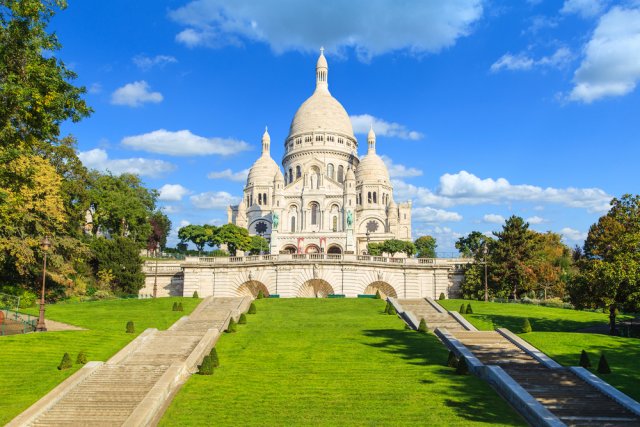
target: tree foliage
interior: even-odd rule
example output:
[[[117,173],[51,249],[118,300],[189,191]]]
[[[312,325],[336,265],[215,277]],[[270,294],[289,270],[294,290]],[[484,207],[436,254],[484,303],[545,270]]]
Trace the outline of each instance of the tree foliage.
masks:
[[[252,241],[251,237],[246,229],[242,227],[239,227],[233,224],[226,224],[218,228],[217,232],[214,236],[214,241],[218,244],[226,244],[229,252],[233,256],[235,256],[238,250],[246,251],[250,250]]]
[[[420,258],[436,258],[436,250],[437,244],[435,239],[431,236],[425,235],[427,236],[422,236],[416,239],[414,243],[416,250],[417,256]]]
[[[158,249],[162,250],[166,247],[167,237],[171,229],[171,222],[167,216],[161,211],[156,211],[149,217],[149,223],[151,227],[151,232],[147,240],[147,249],[151,251]]]
[[[112,239],[100,238],[92,238],[90,245],[93,256],[91,264],[96,275],[101,271],[111,271],[113,276],[109,290],[116,293],[125,294],[133,294],[138,292],[144,285],[145,276],[142,272],[142,260],[139,254],[140,248],[133,240],[123,237],[117,237]]]
[[[456,241],[455,246],[458,250],[462,256],[469,258],[480,258],[482,255],[482,251],[485,245],[490,238],[486,236],[478,231],[473,231],[466,236],[461,237]]]

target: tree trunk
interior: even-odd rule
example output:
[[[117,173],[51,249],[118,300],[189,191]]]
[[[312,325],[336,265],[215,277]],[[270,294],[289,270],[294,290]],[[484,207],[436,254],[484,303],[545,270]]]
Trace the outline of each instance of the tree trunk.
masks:
[[[610,331],[610,335],[617,335],[616,320],[616,306],[615,304],[611,304],[609,308],[610,313],[609,315],[610,323],[609,321]]]

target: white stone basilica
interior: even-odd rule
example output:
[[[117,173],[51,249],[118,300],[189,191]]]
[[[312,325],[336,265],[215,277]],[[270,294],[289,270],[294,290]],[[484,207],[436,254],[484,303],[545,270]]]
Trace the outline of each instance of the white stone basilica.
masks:
[[[285,152],[282,162],[284,174],[270,155],[270,136],[266,130],[262,138],[262,155],[250,169],[242,202],[228,209],[229,222],[248,229],[250,234],[263,236],[270,241],[271,253],[364,253],[368,242],[378,242],[390,239],[411,240],[411,202],[396,204],[387,168],[376,152],[376,137],[372,128],[369,132],[367,142],[367,154],[360,160],[358,156],[358,142],[354,135],[350,119],[344,108],[330,93],[328,87],[328,65],[322,50],[316,66],[316,90],[300,107],[291,122],[289,134],[285,141]]]

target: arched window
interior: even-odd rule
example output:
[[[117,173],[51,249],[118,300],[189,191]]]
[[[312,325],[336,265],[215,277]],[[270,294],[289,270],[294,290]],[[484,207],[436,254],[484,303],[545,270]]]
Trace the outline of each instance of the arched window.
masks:
[[[373,192],[373,203],[376,204],[377,204],[377,192]]]
[[[336,232],[338,228],[338,218],[337,216],[333,216],[332,223],[332,228],[334,232]]]
[[[327,167],[327,176],[332,179],[335,179],[335,174],[334,165],[330,163]]]
[[[263,193],[263,203],[264,205],[268,205],[267,198],[267,193]]]
[[[258,195],[258,205],[262,205],[262,195],[260,192]]]
[[[291,218],[291,232],[295,232],[296,230],[296,218],[297,217],[293,216]]]
[[[289,183],[292,183],[293,179],[293,171],[290,167],[289,169],[289,173],[288,171],[289,179]]]
[[[318,223],[319,205],[316,203],[312,203],[311,206],[311,224],[313,225],[317,225]]]
[[[337,178],[338,182],[342,183],[344,180],[344,168],[341,164],[338,168]]]
[[[370,192],[368,192],[368,203],[372,203],[372,193]]]
[[[299,166],[296,166],[296,179],[301,177],[302,173],[301,175],[301,166],[297,165]]]

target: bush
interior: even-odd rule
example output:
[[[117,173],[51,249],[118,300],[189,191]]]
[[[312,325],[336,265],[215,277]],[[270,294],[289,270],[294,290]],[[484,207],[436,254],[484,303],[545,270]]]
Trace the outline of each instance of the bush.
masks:
[[[389,306],[389,308],[387,314],[392,315],[397,315],[397,312],[395,308],[391,303]]]
[[[220,365],[218,356],[217,351],[215,347],[212,347],[212,348],[209,355],[211,360],[212,366],[215,368],[219,367],[219,365]]]
[[[132,321],[128,321],[126,325],[126,333],[134,333],[135,331],[134,322]]]
[[[203,359],[202,363],[198,368],[198,374],[201,375],[212,375],[213,373],[213,366],[210,355],[206,355]]]
[[[264,294],[262,290],[259,290],[257,295],[257,299],[264,299]]]
[[[420,321],[418,329],[418,332],[423,333],[427,333],[429,330],[427,326],[426,320],[423,317]]]
[[[439,300],[445,300],[446,298],[444,293],[442,293],[444,292],[440,293],[439,298]]]
[[[178,311],[182,312],[184,311],[183,306],[184,305],[180,302],[179,304],[178,302]]]
[[[235,333],[237,330],[237,325],[233,317],[231,317],[227,328],[226,331],[228,333]]]
[[[464,375],[468,373],[468,367],[467,362],[465,356],[462,355],[459,359],[457,363],[455,372],[460,375]]]
[[[390,303],[391,302],[387,301],[384,309],[384,314],[388,314],[390,305]]]
[[[59,370],[64,370],[68,369],[72,367],[72,362],[70,357],[68,353],[64,353],[64,354],[60,363],[57,368]]]
[[[598,364],[597,372],[601,374],[610,374],[611,370],[604,354],[605,353],[602,353]]]
[[[172,307],[172,311],[178,311],[178,303],[176,302],[174,302]]]
[[[461,304],[459,311],[460,314],[465,314],[466,310],[464,302],[463,304]]]
[[[76,364],[81,364],[83,365],[87,363],[87,357],[85,352],[84,351],[80,351],[77,356],[76,360]]]
[[[374,298],[375,299],[381,299],[381,296],[379,290],[376,290],[376,292]]]
[[[589,368],[592,366],[588,355],[586,351],[584,350],[582,350],[580,358],[579,365],[580,366],[584,368]]]
[[[256,307],[254,303],[251,303],[249,308],[248,310],[248,314],[256,314]]]
[[[452,368],[456,368],[458,363],[458,360],[454,352],[452,351],[449,352],[447,363],[447,366]]]
[[[523,321],[522,328],[522,332],[524,333],[528,333],[532,332],[532,327],[530,322],[528,318],[525,318]]]
[[[247,323],[247,319],[245,314],[243,313],[239,316],[238,324],[245,324]]]
[[[467,304],[465,313],[468,314],[473,314],[473,311],[470,303],[468,304]]]
[[[196,291],[195,290],[192,297],[197,299],[198,298],[199,298],[198,292]]]

